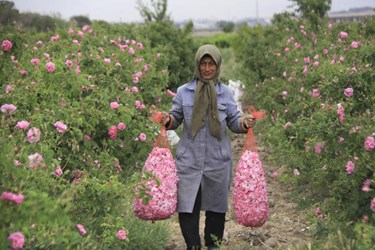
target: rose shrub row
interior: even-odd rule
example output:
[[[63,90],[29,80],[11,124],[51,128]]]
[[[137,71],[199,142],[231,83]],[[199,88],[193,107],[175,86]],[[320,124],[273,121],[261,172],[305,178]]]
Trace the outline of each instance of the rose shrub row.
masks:
[[[2,27],[0,61],[0,122],[1,126],[0,133],[0,168],[2,172],[0,179],[0,211],[3,217],[0,227],[1,248],[6,249],[13,245],[13,249],[26,248],[70,248],[101,249],[133,247],[141,249],[143,244],[159,248],[164,244],[167,232],[161,223],[153,225],[135,219],[132,213],[131,205],[136,178],[134,173],[139,172],[151,149],[159,127],[149,120],[148,109],[152,104],[164,109],[171,97],[164,92],[168,82],[167,61],[165,51],[149,47],[150,41],[141,37],[134,25],[112,25],[96,22],[90,26],[85,26],[81,29],[74,26],[47,33],[33,35],[16,27]],[[144,230],[152,231],[158,240],[152,239]]]
[[[305,21],[285,16],[281,21],[275,21],[270,27],[242,27],[238,32],[238,39],[235,44],[236,53],[248,73],[246,81],[249,82],[246,94],[247,100],[268,111],[269,125],[262,128],[257,126],[268,146],[273,148],[272,163],[280,167],[274,176],[289,184],[320,212],[316,218],[319,222],[329,228],[329,222],[340,224],[339,228],[350,235],[355,227],[347,227],[347,223],[352,223],[360,227],[367,227],[375,233],[375,161],[374,144],[375,132],[374,123],[375,83],[374,70],[374,19],[363,23],[351,23],[331,24],[321,19],[320,28],[316,33]],[[366,236],[368,241],[361,241],[374,243],[374,233]],[[359,233],[355,236],[359,239],[366,234]],[[315,208],[310,215],[315,216]]]

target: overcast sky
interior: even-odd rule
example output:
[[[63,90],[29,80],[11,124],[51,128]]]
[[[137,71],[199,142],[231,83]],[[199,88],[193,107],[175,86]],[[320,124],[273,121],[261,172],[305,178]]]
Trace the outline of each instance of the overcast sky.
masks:
[[[293,3],[288,0],[168,0],[168,12],[174,21],[205,19],[222,20],[235,21],[245,17],[249,17],[272,18],[273,14],[292,10],[288,7]],[[15,7],[21,12],[35,12],[48,15],[59,14],[66,20],[75,15],[83,15],[88,17],[92,20],[100,19],[109,22],[134,22],[143,20],[137,9],[137,0],[11,0],[15,3]],[[354,7],[362,7],[367,6],[375,8],[375,0],[332,0],[331,11],[347,10]],[[143,3],[147,4],[151,2],[150,0],[142,0]]]

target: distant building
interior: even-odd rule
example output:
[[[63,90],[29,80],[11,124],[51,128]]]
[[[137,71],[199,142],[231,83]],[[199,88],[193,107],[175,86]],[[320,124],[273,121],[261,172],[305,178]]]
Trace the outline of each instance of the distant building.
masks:
[[[349,11],[332,12],[328,14],[329,18],[332,23],[353,22],[360,22],[370,18],[375,18],[375,9],[368,7],[365,7],[361,8],[349,9]]]

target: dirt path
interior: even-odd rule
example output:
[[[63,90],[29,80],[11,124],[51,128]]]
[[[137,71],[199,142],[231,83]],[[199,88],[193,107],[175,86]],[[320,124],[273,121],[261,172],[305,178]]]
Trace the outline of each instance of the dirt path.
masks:
[[[259,249],[287,249],[291,247],[303,244],[310,241],[309,232],[309,226],[305,220],[302,212],[298,211],[296,204],[290,201],[287,188],[283,186],[276,180],[272,178],[272,174],[277,168],[270,165],[267,160],[269,153],[259,142],[260,135],[257,135],[257,141],[258,149],[264,170],[267,176],[267,186],[270,209],[270,216],[267,222],[261,228],[248,228],[240,225],[234,220],[234,216],[230,207],[227,215],[222,250],[236,250]],[[171,229],[174,233],[168,243],[166,250],[185,250],[186,246],[179,227],[176,214],[170,221],[170,225]],[[234,166],[239,159],[245,135],[235,135],[232,142],[234,161]],[[204,244],[203,236],[204,222],[204,212],[201,213],[200,228],[202,244]],[[230,206],[232,205],[230,197]]]

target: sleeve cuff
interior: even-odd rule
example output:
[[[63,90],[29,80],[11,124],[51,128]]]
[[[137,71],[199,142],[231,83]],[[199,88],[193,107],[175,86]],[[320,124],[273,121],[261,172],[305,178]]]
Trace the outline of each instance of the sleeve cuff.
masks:
[[[165,124],[167,131],[169,128],[170,130],[173,125],[174,121],[174,117],[172,115],[168,115],[170,116],[170,120],[168,124],[167,122],[166,126]]]
[[[244,124],[242,117],[240,121],[240,126],[243,131],[246,132],[248,131],[248,128],[245,127]]]

